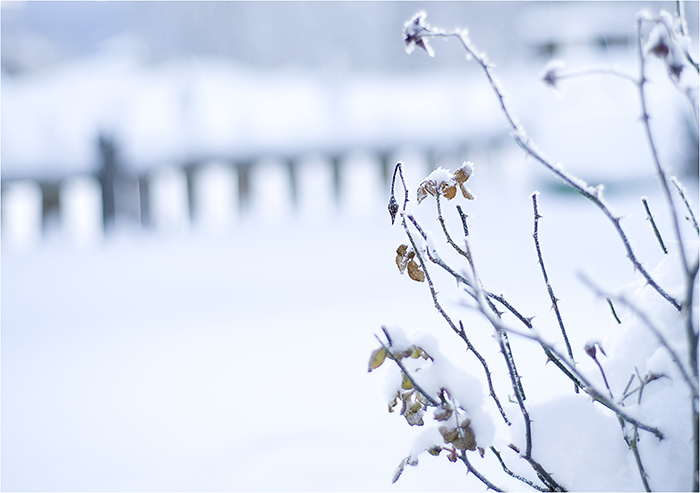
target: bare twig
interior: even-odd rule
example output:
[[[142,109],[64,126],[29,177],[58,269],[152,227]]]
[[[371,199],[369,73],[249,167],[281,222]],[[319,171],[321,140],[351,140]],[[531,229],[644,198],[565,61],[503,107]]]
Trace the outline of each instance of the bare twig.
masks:
[[[645,92],[645,83],[647,82],[645,72],[646,59],[642,42],[642,29],[643,17],[638,15],[636,24],[637,26],[637,44],[639,63],[639,82],[638,86],[642,115],[642,120],[650,151],[656,170],[659,181],[669,209],[676,239],[678,243],[679,254],[684,273],[689,273],[689,266],[683,246],[678,216],[668,183],[666,172],[661,163],[659,157],[649,121],[650,117],[648,113]]]
[[[517,479],[535,489],[539,491],[550,491],[550,489],[542,487],[536,484],[532,481],[526,478],[515,473],[508,468],[503,459],[501,455],[495,447],[491,445],[490,449],[494,454],[497,458],[503,469],[505,473]]]
[[[481,68],[489,82],[495,94],[502,112],[512,130],[511,134],[518,145],[530,156],[541,164],[584,197],[596,204],[611,222],[620,237],[627,252],[627,256],[649,285],[680,311],[681,305],[675,298],[667,293],[652,277],[637,258],[625,233],[620,224],[620,218],[614,215],[600,197],[599,189],[591,187],[581,180],[563,171],[560,166],[553,165],[537,151],[522,127],[511,114],[505,103],[503,94],[492,73],[491,66],[483,55],[473,48],[465,33],[461,31],[445,32],[433,30],[425,26],[421,32],[421,37],[428,37],[455,38],[460,42],[470,58],[474,59]]]
[[[612,313],[614,317],[618,324],[620,324],[622,323],[616,312],[613,304],[611,299],[610,298],[606,298],[606,300],[608,303]]]
[[[641,199],[647,214],[647,218],[650,222],[655,235],[660,246],[665,255],[669,253],[665,245],[652,215],[648,204],[647,197],[643,197]]]
[[[469,461],[465,450],[462,450],[461,453],[460,458],[464,463],[469,471],[482,482],[488,487],[486,488],[499,492],[504,490],[496,486],[487,479],[473,467]]]
[[[690,205],[687,199],[682,186],[676,178],[672,176],[671,180],[678,192],[681,198],[684,203],[689,214],[688,218],[692,223],[697,234],[700,235],[700,228]]]
[[[572,349],[566,332],[561,314],[558,305],[558,300],[555,295],[547,274],[540,246],[538,231],[539,220],[542,216],[538,213],[537,192],[532,194],[532,198],[534,214],[534,230],[533,235],[539,263],[549,296],[561,331],[564,339],[569,357],[573,361],[574,359]],[[577,393],[578,391],[578,386],[574,386]]]

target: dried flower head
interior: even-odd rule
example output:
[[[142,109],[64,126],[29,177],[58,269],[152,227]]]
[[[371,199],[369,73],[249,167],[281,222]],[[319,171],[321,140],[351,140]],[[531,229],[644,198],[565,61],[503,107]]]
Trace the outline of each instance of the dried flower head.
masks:
[[[453,173],[440,167],[433,171],[419,186],[417,192],[417,200],[419,204],[429,195],[435,196],[439,194],[450,200],[456,196],[458,187],[464,198],[469,200],[473,200],[475,196],[463,185],[473,173],[473,164],[470,162],[465,162]]]
[[[413,52],[416,46],[424,50],[429,56],[434,57],[434,51],[423,37],[430,32],[428,26],[425,22],[426,14],[425,12],[419,12],[409,21],[404,24],[404,39],[406,46],[406,52],[409,54]]]

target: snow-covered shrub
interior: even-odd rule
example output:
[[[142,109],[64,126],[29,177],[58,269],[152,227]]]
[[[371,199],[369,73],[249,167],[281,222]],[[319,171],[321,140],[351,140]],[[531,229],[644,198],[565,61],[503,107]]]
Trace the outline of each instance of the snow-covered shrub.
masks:
[[[619,487],[621,476],[629,489],[698,490],[698,338],[696,290],[698,267],[698,226],[681,184],[663,168],[649,120],[645,90],[648,58],[661,58],[673,83],[687,98],[698,125],[698,66],[689,51],[690,42],[680,7],[675,15],[639,13],[636,20],[639,74],[629,75],[614,68],[565,71],[561,63],[549,63],[545,69],[542,81],[555,87],[564,78],[602,72],[630,80],[639,95],[644,133],[669,212],[675,238],[667,251],[646,202],[642,199],[656,236],[667,255],[654,269],[647,269],[630,242],[620,219],[603,197],[603,187],[593,187],[543,156],[511,113],[487,57],[475,49],[464,30],[449,32],[429,27],[422,12],[405,24],[404,37],[408,54],[418,47],[434,57],[429,38],[455,38],[488,79],[516,143],[529,157],[589,201],[613,227],[639,279],[634,286],[608,293],[583,275],[582,281],[607,301],[619,326],[604,344],[592,340],[582,349],[588,364],[576,362],[539,243],[538,191],[532,194],[534,241],[542,278],[534,281],[546,287],[562,335],[557,344],[540,334],[536,320],[482,283],[471,245],[480,239],[469,234],[466,215],[459,204],[450,208],[453,198],[475,199],[465,185],[475,171],[472,162],[462,163],[454,172],[439,167],[413,189],[406,184],[400,161],[394,169],[389,207],[392,224],[400,224],[407,238],[396,250],[396,266],[414,281],[427,284],[434,306],[480,370],[471,374],[449,359],[432,334],[385,327],[377,337],[380,345],[370,356],[369,372],[383,366],[387,369],[389,410],[404,417],[408,425],[425,427],[405,459],[401,461],[393,480],[397,482],[406,465],[416,466],[423,451],[461,464],[490,489],[526,487],[542,491],[564,491],[584,487],[603,490]],[[534,341],[543,351],[542,358],[571,381],[570,391],[536,404],[528,404],[512,345],[524,340]],[[439,298],[435,270],[454,280],[465,297],[465,307],[480,314],[489,323],[498,351],[475,346],[473,335],[455,313],[449,313]],[[440,233],[436,236],[416,217],[423,202],[434,202]],[[500,395],[493,382],[496,368],[510,380],[508,395]],[[450,231],[446,210],[459,220],[459,232]],[[692,241],[686,239],[682,230],[695,229]],[[614,475],[619,482],[607,481]]]

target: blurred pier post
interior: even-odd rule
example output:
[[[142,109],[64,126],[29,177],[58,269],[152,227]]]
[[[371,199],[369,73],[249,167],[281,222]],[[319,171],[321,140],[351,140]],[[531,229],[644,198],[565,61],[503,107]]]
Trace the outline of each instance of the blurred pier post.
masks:
[[[101,133],[98,140],[100,155],[102,163],[98,176],[102,191],[103,217],[103,223],[105,234],[114,225],[116,209],[115,194],[115,181],[118,174],[115,144],[111,139]]]

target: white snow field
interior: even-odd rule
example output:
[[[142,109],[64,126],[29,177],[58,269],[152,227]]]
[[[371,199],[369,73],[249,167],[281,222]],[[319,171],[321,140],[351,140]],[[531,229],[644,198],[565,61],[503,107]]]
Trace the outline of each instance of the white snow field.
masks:
[[[667,374],[645,388],[645,408],[628,407],[667,435],[663,442],[642,431],[639,448],[654,490],[689,490],[691,483],[690,407],[677,369],[646,328],[618,306],[623,324],[617,325],[607,304],[580,281],[581,272],[607,290],[621,289],[655,314],[657,322],[680,352],[685,339],[677,333],[677,315],[636,273],[609,221],[582,197],[564,192],[511,141],[494,97],[475,66],[456,56],[457,69],[409,78],[363,74],[328,82],[305,73],[253,72],[215,59],[147,66],[107,56],[59,67],[43,77],[2,77],[3,174],[26,178],[2,188],[2,490],[20,491],[483,491],[486,487],[460,464],[425,454],[392,485],[397,465],[432,436],[386,408],[399,372],[391,361],[369,374],[366,367],[383,325],[398,338],[418,340],[444,355],[458,368],[480,379],[484,373],[434,308],[427,285],[400,274],[394,258],[405,233],[391,224],[387,208],[389,193],[375,157],[365,149],[389,141],[412,189],[411,206],[439,249],[445,249],[432,198],[417,206],[414,187],[430,172],[421,145],[435,141],[446,143],[463,134],[508,142],[496,148],[477,147],[441,157],[437,164],[453,170],[469,159],[475,170],[468,184],[476,200],[455,199],[469,216],[471,245],[486,289],[506,296],[561,351],[559,330],[539,268],[533,240],[532,192],[539,189],[540,243],[580,370],[603,389],[599,370],[584,351],[584,344],[598,340],[608,353],[600,359],[615,390],[621,392],[633,368]],[[606,200],[622,220],[637,255],[671,293],[678,295],[678,265],[670,222],[647,150],[634,87],[627,81],[597,76],[563,83],[557,95],[538,80],[544,67],[513,65],[495,69],[512,108],[544,153],[593,184],[606,183]],[[568,489],[582,491],[638,491],[644,488],[615,416],[572,387],[536,345],[512,335],[511,341],[533,419],[534,457]],[[100,127],[120,135],[125,163],[134,170],[152,172],[153,229],[144,229],[123,219],[108,236],[102,234],[100,189],[93,178],[95,134]],[[649,63],[651,111],[662,158],[679,176],[688,151],[684,139],[684,99],[672,89],[661,63]],[[196,176],[197,215],[189,223],[183,172],[167,165],[201,153],[217,155],[238,150],[263,153],[253,172],[250,210],[238,211],[236,174],[215,159]],[[487,322],[467,306],[453,279],[433,268],[441,303],[490,359],[495,384],[504,397],[509,395],[507,377]],[[503,451],[515,473],[532,474],[507,446],[519,440],[522,421],[514,403],[503,402],[514,423],[508,435],[483,387],[483,395],[466,396],[497,424],[491,428],[484,416],[476,434]],[[299,167],[299,207],[292,208],[288,179],[273,151],[335,148],[352,148],[343,164],[340,200],[334,198],[330,167],[323,152],[307,153]],[[40,193],[30,177],[72,175],[64,187],[59,221],[42,234]],[[614,63],[622,70],[635,71],[635,51],[611,49],[605,58],[576,48],[566,65]],[[479,471],[510,492],[527,489],[524,484],[505,475],[489,453],[487,459],[471,459]],[[639,199],[646,195],[671,255],[662,254]],[[698,177],[680,175],[697,216]],[[687,220],[680,225],[689,251],[697,252],[697,235]],[[448,227],[459,238],[460,219],[450,212]],[[480,392],[468,376],[458,384],[466,392]],[[437,58],[448,45],[433,42]]]

